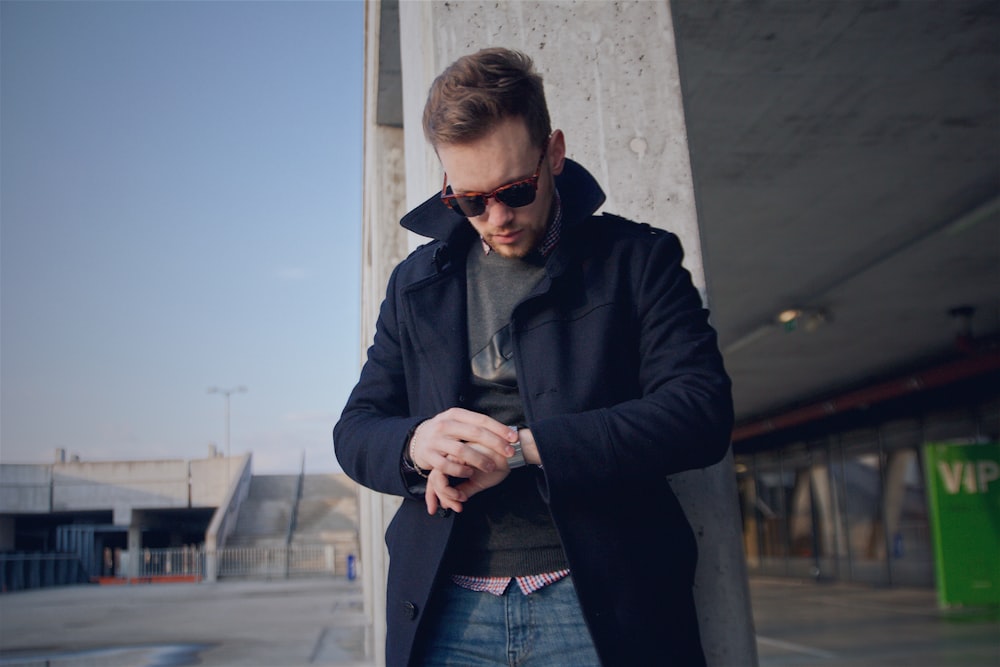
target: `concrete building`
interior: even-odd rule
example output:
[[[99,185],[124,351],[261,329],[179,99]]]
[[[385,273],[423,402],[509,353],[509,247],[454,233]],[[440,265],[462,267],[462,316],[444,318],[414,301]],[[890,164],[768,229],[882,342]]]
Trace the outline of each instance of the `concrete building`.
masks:
[[[880,584],[935,586],[934,532],[927,445],[942,442],[998,442],[1000,427],[1000,7],[958,0],[954,2],[671,3],[712,311],[734,386],[737,417],[734,441],[749,571]],[[1000,499],[991,505],[1000,517]]]
[[[90,462],[73,457],[68,462],[62,449],[53,464],[0,464],[0,561],[4,562],[0,580],[5,589],[90,580],[101,577],[119,578],[178,577],[211,581],[220,576],[286,576],[291,572],[345,574],[349,557],[358,553],[356,485],[344,475],[252,475],[252,455],[232,459],[213,455],[205,459]],[[69,558],[74,569],[61,573],[62,581],[48,581],[57,566],[65,568]]]

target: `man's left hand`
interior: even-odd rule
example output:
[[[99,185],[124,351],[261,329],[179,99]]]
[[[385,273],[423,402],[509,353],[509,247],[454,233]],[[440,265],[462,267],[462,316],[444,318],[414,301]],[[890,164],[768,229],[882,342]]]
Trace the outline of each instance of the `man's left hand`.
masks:
[[[461,512],[464,504],[470,498],[479,492],[500,484],[510,473],[510,469],[505,465],[487,473],[474,469],[472,476],[464,480],[456,486],[451,486],[448,477],[438,469],[432,470],[428,476],[425,493],[425,500],[428,512],[431,516],[437,511],[439,507]]]

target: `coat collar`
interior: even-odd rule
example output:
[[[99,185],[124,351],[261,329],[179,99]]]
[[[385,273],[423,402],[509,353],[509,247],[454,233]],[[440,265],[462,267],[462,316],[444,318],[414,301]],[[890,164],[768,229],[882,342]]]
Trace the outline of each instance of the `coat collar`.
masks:
[[[411,323],[415,346],[423,367],[428,369],[436,395],[436,405],[448,407],[460,404],[460,395],[469,373],[467,342],[465,271],[456,270],[465,265],[463,261],[456,261],[477,237],[471,224],[440,201],[436,194],[404,216],[401,223],[404,228],[440,241],[432,247],[433,276],[410,285],[403,294],[404,318]],[[586,220],[604,203],[605,195],[591,175],[580,165],[567,159],[562,173],[556,179],[563,207],[562,239],[545,264],[547,272],[551,278],[563,272],[569,260],[568,247],[572,228]],[[546,281],[540,284],[540,289],[547,289]]]
[[[566,158],[563,172],[555,177],[555,183],[562,199],[564,229],[568,229],[592,215],[604,203],[606,196],[592,175],[584,168],[573,160]],[[435,194],[404,216],[400,222],[403,227],[420,235],[445,242],[454,241],[468,234],[472,229],[466,218],[457,213],[441,202],[439,194]]]

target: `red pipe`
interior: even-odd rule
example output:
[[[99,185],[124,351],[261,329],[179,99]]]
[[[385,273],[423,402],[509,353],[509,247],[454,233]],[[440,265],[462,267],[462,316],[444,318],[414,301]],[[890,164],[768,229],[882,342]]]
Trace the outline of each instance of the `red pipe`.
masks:
[[[864,408],[880,402],[925,390],[947,385],[965,379],[1000,370],[1000,350],[994,348],[926,370],[842,395],[838,397],[807,406],[773,417],[752,422],[738,426],[734,429],[732,439],[734,443],[754,437],[799,425],[857,408]]]

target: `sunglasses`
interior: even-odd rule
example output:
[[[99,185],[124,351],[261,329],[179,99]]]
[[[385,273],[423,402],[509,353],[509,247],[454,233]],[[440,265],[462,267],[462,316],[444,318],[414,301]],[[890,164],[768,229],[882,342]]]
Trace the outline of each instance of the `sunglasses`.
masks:
[[[501,186],[489,193],[482,193],[470,192],[454,195],[447,183],[447,172],[445,176],[441,196],[441,201],[460,214],[467,217],[477,217],[485,212],[488,200],[492,198],[512,208],[527,206],[535,200],[540,172],[548,145],[547,141],[543,148],[535,171],[531,177],[506,184]]]

